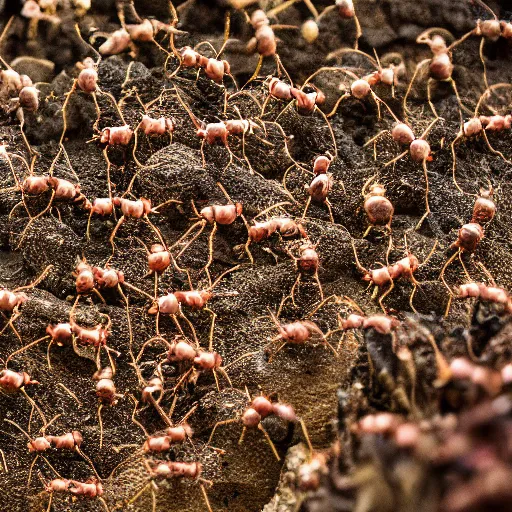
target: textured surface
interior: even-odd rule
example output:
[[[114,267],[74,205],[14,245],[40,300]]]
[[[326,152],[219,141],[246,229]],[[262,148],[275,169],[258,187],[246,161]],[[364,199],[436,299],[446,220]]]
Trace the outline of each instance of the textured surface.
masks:
[[[471,218],[474,196],[460,194],[453,183],[450,145],[460,130],[459,107],[448,83],[433,85],[433,99],[440,118],[428,135],[434,159],[427,163],[431,214],[419,230],[413,230],[425,210],[425,184],[421,164],[412,163],[408,156],[388,168],[382,165],[401,152],[389,136],[380,137],[374,148],[361,146],[371,137],[395,122],[384,107],[379,121],[375,102],[348,98],[330,120],[336,144],[322,115],[300,116],[294,107],[270,98],[261,122],[266,129],[229,142],[234,162],[225,147],[204,145],[204,167],[195,126],[177,98],[174,87],[200,121],[210,122],[237,117],[257,119],[269,90],[264,78],[276,71],[275,61],[266,58],[258,78],[230,100],[224,113],[225,92],[235,93],[230,77],[220,87],[195,70],[181,70],[170,80],[163,73],[165,54],[153,43],[136,44],[134,57],[127,53],[102,60],[98,69],[100,91],[96,95],[101,114],[95,131],[96,111],[91,95],[73,92],[66,107],[67,130],[64,144],[69,160],[58,154],[63,124],[62,106],[77,74],[75,62],[94,54],[75,33],[73,14],[63,8],[59,25],[40,21],[35,33],[26,19],[16,15],[3,41],[0,53],[8,63],[21,56],[50,60],[56,68],[36,60],[19,69],[48,81],[40,84],[40,109],[26,114],[25,133],[36,156],[33,173],[44,176],[53,165],[55,176],[77,182],[86,198],[108,197],[108,171],[114,196],[125,192],[134,177],[133,196],[149,198],[155,206],[171,199],[177,200],[149,218],[176,256],[182,246],[181,236],[195,222],[191,199],[199,207],[227,201],[216,183],[220,181],[234,202],[241,202],[248,221],[276,203],[285,203],[263,217],[279,214],[301,219],[308,195],[304,187],[312,177],[295,167],[286,150],[309,170],[315,155],[338,152],[330,168],[335,182],[329,196],[335,223],[331,223],[326,205],[311,203],[303,224],[320,257],[319,279],[325,296],[350,297],[367,315],[381,310],[355,264],[351,237],[363,267],[371,268],[401,259],[408,249],[423,261],[438,242],[428,263],[415,274],[420,284],[412,303],[419,313],[436,315],[436,323],[445,312],[449,294],[438,277],[460,226]],[[221,280],[208,307],[216,314],[213,346],[223,357],[234,390],[220,374],[220,394],[212,374],[201,374],[197,382],[179,389],[172,421],[176,423],[196,405],[189,421],[196,435],[166,458],[202,462],[206,479],[214,483],[207,491],[213,510],[259,511],[272,499],[282,470],[260,431],[248,431],[240,445],[241,423],[235,422],[218,428],[211,445],[226,452],[221,456],[207,444],[215,422],[235,418],[248,404],[245,389],[253,396],[262,393],[292,405],[304,421],[315,449],[327,448],[337,435],[338,388],[347,389],[368,374],[366,345],[360,336],[334,334],[329,340],[339,357],[320,343],[286,346],[269,362],[268,343],[279,333],[268,311],[275,313],[299,276],[289,251],[298,256],[299,241],[278,237],[250,246],[254,266],[243,252],[248,230],[240,217],[230,226],[218,226],[213,247],[212,279],[236,265],[241,265]],[[115,406],[102,408],[103,444],[101,448],[93,374],[97,369],[92,349],[51,346],[51,370],[47,364],[46,340],[10,360],[8,368],[28,373],[41,383],[26,390],[49,419],[62,414],[47,430],[54,435],[77,429],[84,435],[83,448],[102,480],[109,509],[151,511],[152,499],[149,488],[130,504],[126,504],[150,482],[141,449],[146,434],[132,420],[135,399],[140,401],[141,389],[130,356],[156,334],[155,317],[148,314],[148,296],[123,286],[130,303],[131,339],[124,300],[117,290],[103,292],[106,305],[95,295],[80,298],[79,322],[92,327],[108,315],[113,323],[107,345],[117,352],[115,381],[120,398]],[[119,217],[91,218],[90,241],[86,236],[89,213],[79,206],[56,202],[51,210],[29,223],[19,190],[6,190],[27,176],[26,162],[31,161],[14,114],[1,113],[0,138],[11,155],[13,173],[6,159],[0,159],[0,284],[11,290],[31,282],[50,264],[54,268],[29,296],[14,324],[25,344],[44,336],[47,324],[67,321],[76,293],[72,271],[83,257],[92,265],[104,266],[113,251],[108,239]],[[401,52],[409,70],[392,95],[389,87],[377,85],[375,92],[419,134],[434,120],[426,98],[426,78],[420,76],[412,86],[406,119],[401,103],[416,63],[430,56],[427,46],[414,43],[419,32],[436,25],[462,37],[484,11],[466,1],[355,1],[363,32],[359,48],[370,53]],[[475,254],[462,256],[472,280],[489,280],[479,261],[500,286],[509,287],[512,269],[509,220],[512,214],[511,165],[490,151],[482,139],[457,143],[457,183],[471,195],[492,183],[498,210]],[[61,476],[84,481],[93,475],[90,465],[78,455],[53,451],[34,465],[31,484],[26,484],[33,457],[26,449],[27,439],[13,425],[0,426],[0,445],[8,471],[0,472],[0,510],[45,511],[49,501],[38,475],[47,480]],[[341,62],[341,58],[324,60],[331,51],[354,44],[354,23],[339,19],[333,13],[321,19],[319,40],[308,46],[297,29],[280,30],[278,52],[288,73],[298,85],[321,66]],[[153,296],[155,280],[149,276],[144,246],[159,242],[154,230],[143,220],[130,219],[118,229],[111,266],[124,272],[126,282]],[[217,49],[222,45],[226,2],[196,2],[179,8],[180,29],[189,33],[177,37],[177,47],[209,40]],[[135,130],[143,114],[173,117],[177,124],[172,138],[139,136],[137,147],[103,149],[98,130],[124,124],[110,96],[116,98],[125,122]],[[463,102],[472,112],[484,88],[478,38],[471,37],[453,50],[454,78]],[[384,185],[394,208],[391,250],[387,231],[375,228],[363,239],[367,224],[360,191],[371,175]],[[231,37],[224,54],[240,87],[250,78],[258,59],[242,50],[253,33],[241,11],[232,12]],[[206,510],[198,483],[178,480],[158,483],[156,511]],[[204,267],[208,260],[208,237],[212,229],[209,225],[178,260],[196,290],[209,286]],[[306,318],[321,301],[316,280],[306,276],[281,310],[282,323]],[[119,27],[114,2],[96,0],[90,12],[78,21],[84,38],[92,36],[92,26],[109,33]],[[485,47],[489,83],[511,83],[510,44],[502,40]],[[281,457],[303,437],[300,429],[271,418],[263,422]],[[30,406],[23,395],[0,395],[0,415],[28,428]],[[410,310],[411,282],[400,281],[386,298],[385,307],[402,320]],[[325,332],[338,327],[337,313],[346,318],[350,306],[331,300],[310,317]],[[208,349],[212,312],[184,310],[203,348]],[[185,272],[169,268],[158,280],[158,295],[191,288]],[[329,112],[339,96],[340,74],[325,72],[313,80],[327,96],[324,112]],[[102,502],[54,495],[52,510],[103,510]],[[164,370],[166,393],[160,405],[168,412],[173,400],[171,391],[187,367],[169,363]],[[446,330],[468,326],[468,305],[455,299],[444,325]],[[166,427],[152,406],[139,405],[138,420],[151,435]],[[154,343],[143,352],[142,377],[149,381],[165,348]],[[311,16],[300,1],[278,16],[278,23],[298,25]],[[140,14],[168,21],[167,2],[134,2]],[[374,71],[364,55],[346,54],[342,63],[359,76]],[[0,337],[0,357],[4,360],[22,345],[8,326]],[[510,131],[488,135],[493,148],[512,158]],[[467,278],[457,259],[448,269],[446,279],[453,287]],[[49,194],[41,198],[24,198],[34,216],[48,205]],[[503,113],[511,110],[507,89],[489,101]],[[178,331],[170,318],[160,318],[160,333],[170,341]],[[380,389],[368,399],[377,410],[390,398]],[[20,7],[0,2],[3,25]],[[294,498],[289,507],[277,498],[265,510],[293,511]],[[43,427],[40,417],[33,413],[31,436]],[[501,20],[511,17],[496,1],[493,5]],[[507,350],[492,363],[500,365],[510,359]],[[179,319],[184,332],[191,337],[188,321]],[[169,73],[177,68],[176,58],[167,63]],[[314,2],[319,10],[331,2]],[[205,43],[200,51],[214,55]],[[464,354],[460,347],[449,356]],[[102,366],[109,364],[103,350]]]

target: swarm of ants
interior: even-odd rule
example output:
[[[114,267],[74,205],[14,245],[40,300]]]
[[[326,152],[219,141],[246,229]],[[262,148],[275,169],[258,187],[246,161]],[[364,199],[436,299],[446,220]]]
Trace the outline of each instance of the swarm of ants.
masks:
[[[408,7],[400,5],[392,15],[368,0],[240,0],[145,2],[118,0],[105,7],[87,0],[23,0],[18,8],[0,4],[0,201],[2,253],[0,269],[0,510],[56,512],[62,510],[215,511],[318,510],[465,512],[510,507],[511,459],[505,449],[510,432],[512,366],[509,226],[512,105],[509,58],[512,35],[510,12],[495,12],[481,0],[461,0],[458,31],[444,21],[416,29]],[[406,49],[402,39],[376,45],[376,20],[394,16],[411,27]]]

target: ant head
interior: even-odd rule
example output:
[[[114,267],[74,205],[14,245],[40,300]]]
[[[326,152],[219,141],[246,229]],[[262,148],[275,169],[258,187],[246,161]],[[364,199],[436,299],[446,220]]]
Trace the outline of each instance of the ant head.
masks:
[[[316,21],[312,19],[309,19],[302,24],[301,28],[301,32],[302,36],[306,42],[311,44],[318,38],[319,34],[319,27]]]
[[[251,25],[252,25],[254,29],[256,29],[264,25],[265,25],[269,24],[269,20],[267,16],[263,10],[261,9],[256,9],[252,14],[250,18]]]
[[[153,244],[150,249],[151,253],[165,252],[166,250],[166,249],[163,245],[159,244]]]
[[[369,191],[367,195],[370,196],[385,196],[386,190],[384,186],[378,183],[375,183],[370,186]]]

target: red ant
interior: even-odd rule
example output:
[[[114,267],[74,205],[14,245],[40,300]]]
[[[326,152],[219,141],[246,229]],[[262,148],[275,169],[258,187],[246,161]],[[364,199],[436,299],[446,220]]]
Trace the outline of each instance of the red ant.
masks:
[[[307,234],[301,223],[296,221],[291,218],[282,216],[274,217],[265,221],[256,221],[256,218],[266,213],[270,210],[290,203],[285,202],[273,205],[256,215],[253,219],[253,225],[248,227],[248,239],[245,245],[245,250],[249,257],[251,263],[255,262],[249,250],[249,245],[253,242],[257,243],[267,239],[277,232],[283,237],[291,237],[299,235],[300,237],[307,238]]]
[[[38,381],[34,380],[25,372],[16,372],[6,368],[0,371],[0,391],[6,394],[14,394],[18,392],[21,392],[30,404],[32,408],[30,417],[32,417],[32,413],[34,409],[38,412],[44,424],[46,424],[46,419],[44,414],[32,398],[27,393],[25,389],[26,386],[35,385],[39,385]],[[30,422],[29,424],[29,430],[30,428]]]
[[[181,67],[197,69],[204,69],[205,75],[217,84],[222,84],[224,80],[224,75],[228,75],[234,82],[236,81],[230,72],[230,66],[228,61],[219,59],[217,54],[217,58],[207,58],[188,46],[179,49],[179,54],[181,58],[180,66],[169,76],[173,76],[178,72]]]
[[[219,380],[218,382],[217,371],[224,377],[232,388],[231,381],[225,369],[222,365],[223,359],[217,352],[213,351],[213,325],[212,325],[210,342],[208,351],[193,347],[187,342],[182,340],[173,342],[172,344],[168,344],[169,349],[167,354],[166,361],[171,362],[176,362],[187,361],[192,364],[191,368],[179,379],[178,383],[174,386],[173,391],[176,391],[185,380],[191,383],[196,383],[201,372],[212,371],[216,382],[217,388],[220,392]],[[137,362],[142,354],[142,349],[137,358]]]
[[[364,280],[375,286],[373,297],[378,293],[379,288],[389,285],[388,289],[383,293],[379,299],[379,303],[385,314],[386,312],[383,302],[384,298],[394,289],[394,281],[400,278],[404,278],[412,282],[414,287],[409,301],[412,311],[417,312],[413,305],[413,299],[417,288],[421,284],[415,279],[414,274],[419,268],[427,263],[433,254],[437,245],[436,241],[431,251],[420,265],[418,258],[407,250],[408,255],[399,260],[393,265],[388,264],[379,268],[368,270],[360,264],[355,246],[352,240],[352,245],[358,270],[364,274],[363,279]],[[386,261],[389,255],[386,254]]]
[[[120,354],[118,353],[106,345],[110,332],[111,320],[109,316],[105,314],[101,314],[107,318],[107,325],[105,326],[101,323],[92,328],[83,327],[77,324],[75,320],[75,311],[77,304],[78,296],[70,312],[70,318],[69,323],[73,335],[72,339],[74,348],[76,353],[79,354],[78,350],[75,344],[77,339],[81,345],[93,347],[96,349],[96,365],[99,372],[101,368],[101,349],[105,347],[109,361],[115,374],[115,364],[109,352],[116,352],[118,356]]]
[[[470,0],[472,4],[476,3],[492,15],[494,19],[490,20],[484,20],[478,19],[476,22],[476,27],[472,30],[453,43],[451,47],[453,47],[463,42],[464,40],[473,35],[481,37],[481,40],[479,50],[479,54],[483,67],[483,73],[485,86],[488,88],[489,86],[487,81],[486,66],[484,58],[484,46],[486,41],[495,42],[501,37],[507,40],[512,40],[512,23],[504,20],[500,21],[492,9],[486,5],[482,0]]]
[[[193,432],[190,426],[186,423],[185,423],[175,427],[170,427],[165,431],[164,435],[149,436],[144,443],[143,449],[145,453],[153,452],[154,453],[168,452],[173,444],[183,443],[187,439],[192,437]]]
[[[8,325],[23,345],[23,342],[20,335],[12,323],[22,314],[19,311],[19,307],[28,300],[28,298],[24,291],[35,287],[44,280],[53,268],[53,265],[48,265],[39,276],[31,283],[27,285],[18,287],[13,290],[0,289],[0,313],[7,323],[0,332],[0,336]],[[11,317],[9,319],[4,312],[11,313]]]
[[[391,229],[391,224],[394,212],[394,207],[390,200],[385,197],[386,190],[382,184],[374,183],[369,187],[368,193],[365,192],[368,186],[374,178],[373,175],[364,185],[362,191],[362,195],[364,199],[363,206],[369,222],[369,225],[363,236],[364,239],[373,227],[378,226],[385,226],[389,232]]]
[[[295,321],[288,324],[280,324],[276,316],[269,310],[272,319],[279,331],[278,335],[272,339],[266,347],[267,352],[270,346],[274,345],[277,341],[284,341],[277,350],[273,351],[269,361],[270,362],[286,345],[291,344],[303,345],[316,338],[320,338],[322,344],[327,349],[331,349],[334,353],[336,357],[339,357],[337,351],[328,343],[327,338],[331,336],[332,332],[330,332],[325,335],[317,325],[311,321],[307,320]],[[280,311],[285,301],[283,301],[279,309]]]
[[[277,44],[278,40],[275,35],[274,30],[279,29],[295,29],[299,27],[291,25],[271,25],[269,18],[276,15],[289,7],[289,3],[286,2],[266,13],[261,9],[257,9],[247,18],[254,31],[254,37],[249,40],[246,47],[247,53],[252,54],[256,52],[260,55],[255,71],[247,83],[251,82],[259,73],[265,57],[271,57],[275,58],[278,75],[281,69],[288,76],[279,56],[277,53]]]
[[[207,508],[209,512],[213,512],[206,492],[205,485],[212,485],[211,481],[201,478],[202,470],[202,464],[198,462],[159,461],[151,461],[152,466],[146,461],[144,461],[149,475],[150,481],[125,504],[128,506],[135,502],[147,489],[151,489],[154,510],[156,506],[156,497],[155,492],[158,488],[154,481],[157,479],[161,480],[180,479],[182,478],[198,482]]]
[[[512,115],[497,115],[495,111],[489,107],[488,108],[493,111],[494,115],[490,116],[483,116],[478,114],[482,101],[492,93],[496,89],[505,87],[510,88],[510,84],[500,83],[489,87],[481,96],[476,106],[474,116],[462,124],[461,129],[451,145],[453,163],[452,170],[453,180],[456,187],[461,193],[464,193],[457,183],[455,174],[456,170],[456,165],[455,144],[462,139],[477,137],[481,135],[485,141],[487,146],[491,152],[500,156],[505,162],[510,163],[501,152],[493,148],[489,141],[487,134],[488,131],[499,131],[510,130],[512,123]]]
[[[103,497],[104,491],[101,481],[95,477],[89,479],[85,482],[76,481],[76,480],[65,479],[59,476],[59,478],[46,482],[40,476],[46,491],[49,495],[49,502],[47,510],[50,512],[54,493],[69,493],[74,497],[82,497],[92,499],[97,498],[103,505],[108,512],[109,510],[106,502]]]
[[[447,283],[444,277],[446,270],[456,257],[459,257],[464,269],[465,268],[460,255],[464,252],[473,253],[476,249],[480,242],[484,237],[484,231],[481,225],[475,222],[471,222],[463,225],[458,231],[457,239],[450,247],[458,250],[447,260],[442,269],[439,277],[442,280],[450,295],[450,299],[448,303],[446,314],[448,313],[451,303],[451,299],[453,294],[451,289]],[[467,275],[468,279],[472,281],[468,273]]]
[[[464,266],[461,256],[463,252],[473,253],[484,236],[484,230],[481,225],[489,222],[495,217],[496,207],[491,198],[492,194],[492,189],[488,191],[481,190],[481,196],[477,198],[474,205],[472,218],[469,224],[465,224],[459,229],[457,239],[450,247],[458,249],[446,262],[441,271],[440,277],[450,294],[450,298],[447,308],[447,314],[451,304],[452,292],[444,278],[444,274],[446,270],[456,257],[458,257],[465,271],[468,280],[472,281]]]
[[[428,172],[426,162],[432,160],[430,145],[425,138],[439,118],[435,118],[429,125],[419,138],[415,138],[409,127],[404,123],[398,122],[391,132],[394,140],[399,143],[405,143],[409,145],[409,148],[391,160],[384,164],[383,168],[393,164],[403,158],[408,152],[412,162],[421,162],[423,168],[426,187],[425,192],[425,200],[426,210],[424,214],[418,222],[415,229],[418,230],[431,211],[430,210],[428,197],[429,193],[429,187]],[[366,145],[372,142],[378,137],[382,135],[386,131],[382,131],[365,144]]]
[[[180,103],[188,114],[197,130],[196,135],[202,139],[200,151],[201,152],[203,167],[206,167],[206,160],[204,152],[204,144],[215,145],[222,145],[228,150],[229,156],[229,160],[225,168],[226,169],[233,163],[233,157],[241,161],[232,151],[229,145],[229,136],[242,135],[242,151],[244,160],[247,164],[251,175],[255,173],[250,162],[245,154],[245,139],[248,134],[253,134],[255,129],[262,129],[262,127],[253,121],[240,118],[212,123],[200,122],[198,118],[195,116],[190,108],[182,98],[176,86],[175,88],[177,97]],[[286,144],[286,136],[278,123],[271,123],[276,125],[280,130],[285,140],[285,147],[288,154],[288,151]]]
[[[97,411],[100,430],[100,440],[99,447],[102,448],[103,442],[103,423],[101,415],[101,412],[104,405],[114,406],[117,402],[117,399],[123,397],[123,395],[118,394],[114,383],[112,379],[114,372],[111,367],[106,367],[95,372],[92,378],[96,383],[95,392],[99,400],[98,411]]]
[[[118,207],[121,209],[122,215],[116,225],[110,236],[109,240],[112,246],[112,259],[115,249],[114,239],[118,230],[127,219],[143,219],[155,233],[164,247],[165,243],[158,229],[151,222],[148,217],[149,213],[157,214],[159,208],[169,203],[180,203],[180,201],[172,199],[164,202],[153,208],[150,200],[143,198],[136,200],[125,199],[124,195],[120,197],[114,197],[112,200],[113,205]]]
[[[512,300],[507,291],[502,288],[494,286],[488,286],[482,283],[471,282],[471,283],[464,284],[458,287],[456,291],[457,296],[461,298],[475,298],[494,303],[504,305],[506,312],[512,312]]]
[[[269,399],[262,395],[258,396],[251,400],[250,396],[248,395],[250,403],[241,416],[231,419],[217,422],[213,428],[209,438],[208,445],[212,440],[216,430],[219,426],[242,421],[243,429],[238,444],[242,443],[247,429],[251,429],[258,428],[263,434],[277,460],[280,461],[280,457],[269,435],[262,424],[262,420],[270,416],[276,416],[286,422],[293,423],[300,422],[309,445],[311,446],[309,440],[304,422],[298,418],[292,406],[278,402],[271,403]]]
[[[47,335],[34,341],[11,353],[6,360],[6,366],[12,358],[30,348],[43,341],[50,339],[47,351],[47,361],[50,371],[52,368],[50,361],[50,349],[52,344],[54,343],[60,346],[68,345],[72,343],[73,337],[73,332],[70,323],[60,323],[55,325],[51,324],[47,326],[46,331]]]
[[[18,430],[22,432],[29,441],[27,445],[29,453],[35,453],[36,455],[30,466],[29,474],[27,484],[30,485],[32,471],[35,464],[40,456],[46,461],[45,457],[41,454],[53,448],[59,450],[67,450],[76,452],[88,462],[96,473],[91,460],[80,449],[83,439],[82,434],[78,431],[74,431],[58,436],[46,435],[45,433],[48,427],[62,415],[59,414],[41,428],[39,437],[33,438],[22,428],[16,423],[8,419],[3,420],[15,426]]]
[[[234,223],[238,217],[242,217],[243,221],[247,226],[247,222],[242,213],[242,204],[233,202],[225,189],[219,181],[217,184],[230,204],[223,205],[215,204],[205,207],[198,211],[193,200],[191,202],[192,207],[198,219],[174,245],[178,245],[183,240],[198,226],[200,226],[199,231],[185,245],[176,256],[176,260],[180,257],[195,240],[200,236],[207,224],[213,225],[209,238],[209,257],[205,266],[201,271],[205,271],[210,281],[209,268],[213,261],[213,246],[215,234],[219,225],[230,225]]]
[[[419,35],[416,40],[417,43],[428,45],[433,55],[431,59],[426,59],[418,63],[403,100],[404,112],[410,112],[407,106],[407,99],[417,75],[420,70],[424,65],[428,64],[429,68],[429,78],[427,82],[427,97],[429,105],[436,119],[439,117],[431,99],[431,89],[433,81],[449,82],[453,89],[457,100],[461,108],[467,111],[467,109],[462,103],[454,80],[452,76],[454,67],[451,58],[451,50],[458,42],[453,43],[448,47],[446,43],[447,38],[453,39],[452,34],[444,29],[440,28],[430,28]],[[434,31],[438,33],[430,37]]]
[[[298,276],[290,292],[290,296],[294,305],[295,305],[294,294],[302,279],[303,275],[312,275],[318,286],[321,300],[324,301],[324,296],[321,284],[318,275],[318,271],[320,264],[320,258],[316,250],[319,242],[313,245],[310,241],[307,241],[298,247],[299,252],[299,256],[295,257],[289,250],[288,253],[294,260],[298,271]]]
[[[304,2],[314,17],[314,20],[308,20],[302,27],[302,33],[305,40],[310,43],[314,42],[317,39],[319,32],[318,24],[323,16],[336,9],[341,19],[347,20],[354,19],[356,31],[354,47],[356,50],[358,47],[358,41],[362,34],[361,26],[355,12],[353,0],[336,0],[334,5],[329,6],[323,9],[320,15],[318,13],[311,0],[304,0]]]

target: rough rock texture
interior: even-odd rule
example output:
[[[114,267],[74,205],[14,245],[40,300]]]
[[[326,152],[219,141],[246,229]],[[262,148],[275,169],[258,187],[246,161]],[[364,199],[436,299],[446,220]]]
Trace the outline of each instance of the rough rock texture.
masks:
[[[446,282],[453,287],[469,279],[511,287],[510,221],[512,210],[510,131],[488,133],[490,145],[504,157],[490,151],[482,137],[455,143],[457,183],[467,194],[460,193],[453,182],[451,144],[459,132],[461,111],[449,83],[432,83],[433,104],[439,117],[427,135],[433,159],[427,162],[430,214],[419,230],[414,229],[425,211],[425,180],[422,165],[406,157],[384,168],[402,149],[385,134],[367,148],[363,143],[395,122],[386,107],[371,100],[345,99],[328,123],[320,112],[300,116],[294,105],[269,98],[267,76],[276,73],[276,60],[266,58],[257,78],[236,93],[252,75],[259,59],[244,50],[253,32],[242,11],[231,10],[230,38],[223,56],[229,60],[233,77],[218,86],[197,70],[179,69],[177,59],[152,42],[139,43],[122,54],[103,59],[98,66],[99,88],[94,97],[73,88],[77,61],[97,55],[78,35],[73,24],[96,49],[120,25],[114,1],[93,0],[91,11],[80,17],[65,5],[57,11],[58,21],[30,21],[20,16],[17,2],[0,2],[3,27],[15,15],[2,40],[0,54],[7,63],[41,81],[38,112],[24,112],[28,151],[15,112],[9,112],[9,98],[2,105],[0,138],[9,155],[0,158],[0,284],[10,290],[29,284],[51,265],[48,275],[28,295],[12,323],[24,345],[45,335],[46,325],[67,322],[77,294],[73,274],[78,260],[123,271],[127,284],[116,289],[78,298],[77,322],[90,327],[111,318],[111,330],[107,343],[116,366],[117,404],[102,407],[103,440],[101,449],[97,397],[94,390],[95,354],[91,347],[58,347],[45,340],[5,362],[22,345],[5,318],[0,341],[0,357],[9,369],[26,372],[40,383],[25,389],[48,421],[61,414],[47,429],[52,436],[79,429],[84,438],[82,449],[104,484],[104,501],[54,493],[51,510],[153,510],[185,511],[207,510],[199,481],[159,480],[153,494],[142,445],[147,436],[134,419],[151,435],[167,427],[153,406],[141,404],[141,383],[154,376],[166,348],[162,342],[147,345],[135,371],[132,359],[157,332],[155,316],[148,313],[154,293],[210,287],[207,272],[211,224],[185,249],[184,233],[198,220],[194,208],[228,203],[217,182],[222,184],[232,201],[241,203],[247,223],[274,205],[257,220],[283,215],[300,221],[321,258],[318,280],[304,275],[295,288],[300,239],[277,236],[249,246],[255,264],[246,255],[247,227],[242,219],[216,229],[210,271],[213,282],[227,271],[213,291],[207,310],[184,309],[177,322],[185,335],[207,351],[214,316],[213,349],[222,355],[231,384],[220,374],[201,373],[196,381],[175,388],[190,366],[174,363],[161,366],[166,392],[159,404],[175,425],[195,407],[188,420],[194,431],[193,438],[159,459],[201,462],[212,510],[286,512],[300,503],[288,479],[272,501],[282,469],[260,430],[248,430],[240,444],[241,422],[220,425],[209,443],[215,423],[239,417],[256,394],[291,404],[306,426],[314,449],[326,449],[341,434],[337,422],[339,395],[369,378],[368,353],[375,359],[381,339],[336,331],[329,338],[330,349],[318,337],[303,345],[280,346],[272,313],[283,323],[308,318],[325,333],[339,328],[339,321],[358,306],[367,316],[382,310],[355,264],[354,246],[362,266],[369,269],[403,258],[409,251],[427,263],[414,274],[420,285],[398,280],[383,303],[388,312],[403,321],[413,306],[420,314],[431,315],[430,330],[441,324],[444,337],[469,327],[468,303],[454,298],[447,318],[448,290],[439,277],[461,225],[470,221],[475,195],[491,184],[498,210],[474,254],[464,253],[446,269]],[[402,0],[356,0],[355,5],[363,33],[358,47],[369,54],[402,53],[408,73],[394,89],[379,84],[374,91],[418,136],[435,120],[427,99],[427,76],[420,73],[412,85],[405,112],[402,103],[417,62],[431,57],[428,47],[414,42],[425,28],[442,27],[458,38],[474,27],[476,19],[489,13],[468,1]],[[34,463],[23,433],[7,422],[0,429],[0,510],[46,511],[50,497],[41,484],[58,476],[84,481],[95,475],[88,460],[76,453],[48,452]],[[321,66],[342,65],[360,77],[375,70],[367,57],[354,53],[328,55],[341,47],[353,47],[356,30],[353,20],[340,20],[334,10],[320,19],[320,36],[313,45],[305,42],[296,28],[277,30],[279,57],[291,78],[300,85]],[[22,195],[17,184],[29,175],[52,175],[75,182],[88,200],[109,197],[109,182],[113,195],[150,199],[154,206],[173,200],[146,219],[127,219],[117,230],[114,253],[109,238],[121,216],[91,217],[81,204]],[[175,37],[176,47],[203,43],[199,48],[207,57],[222,46],[227,1],[177,3],[181,34]],[[468,120],[485,88],[479,51],[480,39],[474,35],[453,49],[454,79]],[[141,129],[126,148],[107,147],[98,140],[104,128],[128,124],[135,130],[144,114],[174,118],[176,126],[172,136],[145,137]],[[373,175],[395,207],[391,233],[376,227],[363,237],[368,226],[360,191]],[[259,123],[253,134],[229,137],[229,147],[202,145],[184,102],[201,124],[241,118]],[[303,218],[313,158],[327,152],[336,157],[329,170],[334,180],[329,198],[334,224],[326,204],[311,203]],[[0,395],[0,417],[12,420],[35,437],[45,425],[22,393]],[[502,39],[483,48],[489,84],[511,83],[510,43]],[[281,458],[305,437],[299,423],[291,425],[271,417],[262,422]],[[327,95],[322,111],[328,114],[352,80],[346,75],[325,70],[311,81]],[[162,238],[178,261],[155,280],[148,273],[146,248]],[[365,385],[361,413],[395,409],[391,390]],[[506,325],[487,348],[487,364],[499,369],[511,359]],[[510,113],[511,89],[503,86],[484,102],[479,113]],[[134,2],[139,14],[170,22],[169,2]],[[312,16],[301,1],[276,17],[275,23],[297,26]],[[332,497],[334,510],[359,510],[344,486]],[[179,331],[174,320],[160,316],[159,334],[170,342]],[[468,354],[463,335],[453,338],[447,358]],[[488,3],[502,20],[511,18],[505,1]],[[169,38],[159,35],[157,44],[169,51]],[[431,378],[423,399],[433,401]],[[319,12],[333,2],[313,1]],[[109,364],[106,350],[101,350],[101,367]],[[64,150],[58,147],[66,118]],[[260,2],[268,11],[281,2]],[[127,8],[127,23],[136,22]]]

